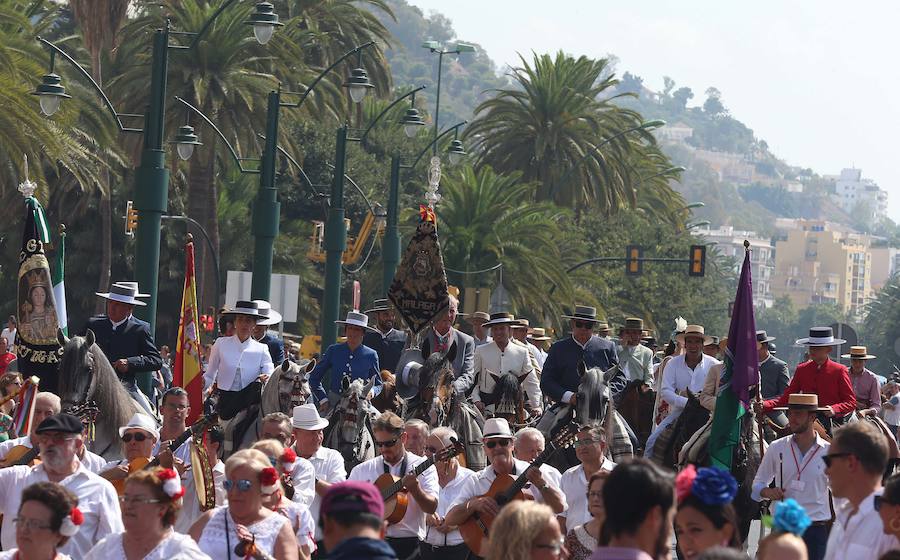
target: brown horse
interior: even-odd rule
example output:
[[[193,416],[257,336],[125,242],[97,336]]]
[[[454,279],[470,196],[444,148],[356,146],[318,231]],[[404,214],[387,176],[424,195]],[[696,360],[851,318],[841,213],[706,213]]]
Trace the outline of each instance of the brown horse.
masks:
[[[642,391],[643,384],[642,380],[634,380],[629,382],[622,392],[616,408],[635,433],[643,448],[653,429],[653,412],[656,399],[656,392],[652,390]]]

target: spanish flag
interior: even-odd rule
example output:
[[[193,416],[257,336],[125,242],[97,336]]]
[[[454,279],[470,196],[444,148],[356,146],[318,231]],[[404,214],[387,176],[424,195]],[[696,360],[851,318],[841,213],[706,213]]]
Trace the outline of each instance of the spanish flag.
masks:
[[[188,393],[191,412],[187,419],[187,424],[191,424],[202,414],[203,394],[203,374],[200,357],[200,335],[196,291],[193,242],[189,240],[186,244],[186,254],[185,279],[177,342],[173,375],[173,384],[184,388]]]

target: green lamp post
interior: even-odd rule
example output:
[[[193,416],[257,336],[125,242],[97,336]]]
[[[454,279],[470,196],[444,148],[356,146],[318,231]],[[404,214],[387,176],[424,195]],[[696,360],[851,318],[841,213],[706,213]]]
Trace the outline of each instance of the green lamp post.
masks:
[[[37,39],[51,50],[51,70],[34,93],[40,97],[42,111],[49,115],[55,113],[62,99],[66,98],[59,76],[52,73],[54,53],[61,53],[89,80],[112,113],[121,131],[143,133],[143,144],[140,163],[135,172],[135,185],[134,204],[139,216],[136,238],[135,278],[150,295],[147,305],[135,310],[137,315],[150,323],[151,334],[155,333],[157,305],[161,226],[161,217],[167,210],[169,173],[165,163],[165,106],[169,49],[188,50],[193,49],[218,16],[237,0],[226,0],[197,33],[181,32],[177,34],[192,37],[190,45],[170,45],[171,26],[167,20],[165,28],[156,30],[153,35],[149,108],[144,118],[144,129],[127,128],[123,124],[121,118],[136,118],[142,115],[117,113],[106,95],[85,69],[56,46],[41,38]],[[265,27],[274,28],[281,25],[269,2],[259,2],[247,22],[252,25],[258,40],[268,33],[260,30]],[[151,392],[151,375],[147,373],[139,376],[138,383],[145,394]],[[192,146],[199,144],[194,136]]]
[[[435,111],[433,130],[433,155],[437,155],[437,145],[436,141],[439,132],[439,116],[443,57],[448,54],[475,53],[475,46],[465,43],[457,42],[454,48],[446,48],[437,41],[430,40],[423,43],[422,47],[427,49],[433,54],[437,54],[439,60],[437,72],[437,81]]]

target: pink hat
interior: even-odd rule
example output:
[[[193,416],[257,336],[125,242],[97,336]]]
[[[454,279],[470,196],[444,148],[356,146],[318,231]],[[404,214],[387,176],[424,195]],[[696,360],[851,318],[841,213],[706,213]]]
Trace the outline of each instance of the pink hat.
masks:
[[[384,501],[379,491],[372,483],[360,481],[346,481],[332,485],[323,497],[320,511],[322,516],[344,512],[370,513],[380,518],[384,516]]]

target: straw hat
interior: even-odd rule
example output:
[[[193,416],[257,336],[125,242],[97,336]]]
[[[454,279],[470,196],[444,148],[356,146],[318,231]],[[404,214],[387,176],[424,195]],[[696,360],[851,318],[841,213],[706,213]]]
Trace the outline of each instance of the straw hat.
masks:
[[[867,360],[874,359],[877,357],[874,355],[869,355],[867,352],[867,346],[850,346],[850,353],[841,355],[841,358],[850,359],[854,359]]]
[[[552,339],[548,336],[546,336],[546,332],[544,328],[539,327],[535,327],[530,330],[530,333],[527,338],[536,341],[546,341]]]
[[[787,407],[776,407],[772,410],[793,410],[822,411],[828,410],[824,407],[819,407],[817,394],[799,393],[789,394],[788,403]]]
[[[705,335],[705,331],[703,325],[688,325],[684,331],[675,336],[675,340],[683,344],[687,336],[699,336],[703,338],[703,345],[705,346],[711,344],[712,337]]]

